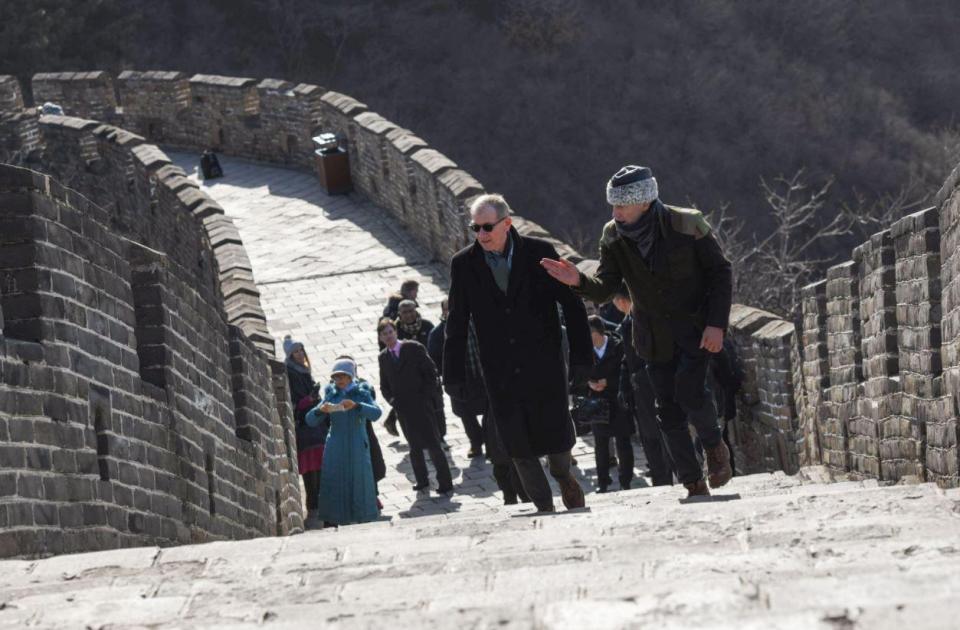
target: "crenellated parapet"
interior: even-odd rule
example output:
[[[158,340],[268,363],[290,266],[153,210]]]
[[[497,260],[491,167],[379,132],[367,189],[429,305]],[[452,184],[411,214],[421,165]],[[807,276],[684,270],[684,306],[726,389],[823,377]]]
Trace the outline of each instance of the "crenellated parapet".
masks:
[[[349,96],[311,84],[295,84],[277,79],[257,79],[200,74],[191,76],[176,72],[127,70],[114,79],[102,72],[40,74],[34,78],[35,90],[62,107],[67,115],[113,122],[147,141],[172,148],[198,151],[210,148],[228,154],[297,168],[312,169],[316,165],[312,137],[323,131],[335,133],[349,154],[352,180],[356,191],[393,214],[408,229],[412,237],[440,261],[448,261],[456,251],[472,241],[466,210],[471,200],[485,191],[482,184],[416,135],[368,109],[367,105]],[[532,221],[517,217],[515,223],[520,231],[550,239],[562,254],[579,263],[583,256]]]
[[[0,483],[5,489],[4,529],[0,534],[0,556],[46,554],[145,544],[171,544],[291,533],[303,528],[291,409],[282,365],[272,359],[274,352],[247,256],[231,219],[158,149],[136,134],[96,121],[60,116],[39,118],[42,149],[34,162],[50,175],[0,165],[0,434]],[[98,200],[94,205],[75,188]]]

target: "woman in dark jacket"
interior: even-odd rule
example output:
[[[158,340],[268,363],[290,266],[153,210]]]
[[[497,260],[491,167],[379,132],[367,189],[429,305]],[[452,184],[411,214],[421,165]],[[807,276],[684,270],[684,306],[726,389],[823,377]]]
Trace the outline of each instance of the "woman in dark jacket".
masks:
[[[595,453],[598,481],[598,491],[602,493],[607,491],[612,482],[609,472],[610,457],[609,450],[610,438],[615,440],[617,453],[620,488],[624,490],[629,489],[634,475],[634,457],[631,436],[635,429],[629,414],[619,404],[618,397],[623,349],[622,341],[616,336],[607,333],[603,320],[595,315],[588,318],[596,360],[587,383],[586,395],[591,398],[601,398],[607,401],[609,411],[608,422],[594,424],[592,430],[595,440]]]
[[[319,490],[323,451],[328,425],[313,427],[308,426],[305,421],[305,413],[316,404],[317,397],[316,385],[312,376],[311,366],[303,344],[287,335],[282,342],[286,356],[285,364],[290,388],[292,407],[295,412],[296,439],[298,455],[298,471],[303,478],[308,516],[308,525],[313,525],[315,520]]]

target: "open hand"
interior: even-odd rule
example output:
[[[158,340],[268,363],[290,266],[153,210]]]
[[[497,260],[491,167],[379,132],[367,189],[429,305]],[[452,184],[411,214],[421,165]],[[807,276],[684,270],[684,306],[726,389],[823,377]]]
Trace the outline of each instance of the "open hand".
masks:
[[[707,326],[704,331],[700,345],[700,348],[707,350],[708,352],[715,353],[719,352],[722,348],[724,333],[723,329],[711,326]]]
[[[327,414],[331,413],[333,406],[332,404],[326,402],[322,404],[321,404],[318,410],[322,413]]]
[[[579,286],[580,282],[580,272],[574,264],[566,260],[561,259],[557,260],[542,258],[540,263],[548,273],[552,277],[560,282],[569,286]]]

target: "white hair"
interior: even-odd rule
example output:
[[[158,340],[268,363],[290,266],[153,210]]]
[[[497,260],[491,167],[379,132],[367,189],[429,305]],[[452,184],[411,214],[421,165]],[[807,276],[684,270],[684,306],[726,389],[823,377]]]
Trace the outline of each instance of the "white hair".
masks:
[[[497,220],[507,217],[511,213],[511,209],[503,196],[495,193],[488,193],[478,197],[471,203],[470,210],[471,215],[475,214],[479,211],[485,208],[489,208],[495,210]]]

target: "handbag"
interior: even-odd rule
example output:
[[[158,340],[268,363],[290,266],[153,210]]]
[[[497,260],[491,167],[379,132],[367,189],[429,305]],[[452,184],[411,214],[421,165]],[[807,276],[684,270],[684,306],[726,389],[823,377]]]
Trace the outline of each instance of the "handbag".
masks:
[[[571,415],[576,427],[578,435],[583,435],[590,432],[592,425],[607,425],[610,421],[610,410],[609,401],[604,397],[573,396],[573,404],[570,411]]]

